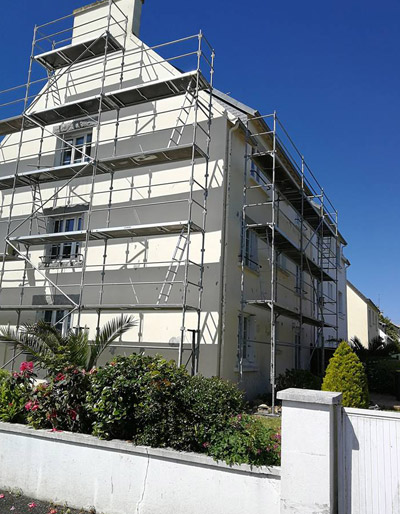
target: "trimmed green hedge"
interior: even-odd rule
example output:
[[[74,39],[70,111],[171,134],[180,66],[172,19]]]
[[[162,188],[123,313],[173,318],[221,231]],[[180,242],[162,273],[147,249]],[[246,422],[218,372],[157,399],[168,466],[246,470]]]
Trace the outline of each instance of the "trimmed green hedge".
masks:
[[[329,362],[323,382],[322,387],[322,391],[335,391],[343,393],[343,407],[369,408],[369,398],[367,378],[363,365],[355,353],[346,342],[342,342],[338,347]]]
[[[365,367],[368,381],[369,389],[374,392],[385,394],[395,395],[395,372],[399,370],[400,372],[400,361],[389,358],[383,358],[379,359],[373,359],[365,361]]]

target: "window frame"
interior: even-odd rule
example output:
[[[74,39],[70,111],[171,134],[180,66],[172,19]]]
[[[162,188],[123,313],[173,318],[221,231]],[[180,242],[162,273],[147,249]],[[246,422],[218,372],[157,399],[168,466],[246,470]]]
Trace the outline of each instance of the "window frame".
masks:
[[[63,135],[61,146],[59,152],[59,166],[70,166],[81,163],[89,162],[91,158],[91,154],[93,146],[93,129],[69,132]],[[82,143],[78,143],[79,139],[83,139]],[[66,159],[66,155],[70,155],[69,159]]]

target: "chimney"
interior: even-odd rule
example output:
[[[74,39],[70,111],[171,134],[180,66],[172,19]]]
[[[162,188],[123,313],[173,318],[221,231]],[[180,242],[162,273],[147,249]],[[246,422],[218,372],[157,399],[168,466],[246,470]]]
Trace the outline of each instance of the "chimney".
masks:
[[[100,0],[77,9],[73,12],[74,16],[74,33],[73,37],[74,41],[85,39],[84,33],[100,32],[104,28],[109,10],[109,0]],[[127,28],[128,34],[132,33],[139,38],[142,6],[145,0],[114,0],[115,5],[112,5],[111,12],[116,21],[121,23],[123,20],[123,15],[127,16],[128,20]],[[111,32],[121,32],[116,26],[114,21],[114,31],[111,25]]]

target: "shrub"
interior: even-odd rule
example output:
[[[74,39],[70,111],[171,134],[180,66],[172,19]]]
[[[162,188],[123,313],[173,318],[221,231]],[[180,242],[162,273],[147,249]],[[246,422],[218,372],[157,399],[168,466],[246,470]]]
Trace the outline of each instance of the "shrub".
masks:
[[[280,447],[281,435],[270,427],[266,427],[261,420],[248,415],[238,415],[231,419],[229,425],[222,431],[214,433],[211,437],[209,442],[205,442],[203,446],[207,448],[207,454],[213,457],[217,460],[223,460],[229,464],[240,464],[245,463],[255,465],[280,465]]]
[[[400,369],[400,361],[389,358],[383,358],[381,359],[372,359],[366,361],[365,366],[369,389],[374,392],[395,395],[395,372]]]
[[[277,377],[277,384],[276,388],[278,392],[283,389],[292,388],[311,389],[320,390],[321,386],[321,379],[309,371],[305,370],[297,369],[286,369],[285,373],[281,374]]]
[[[54,376],[50,377],[49,381],[41,383],[34,389],[26,406],[28,423],[35,428],[47,428],[55,430],[65,430],[73,432],[90,433],[91,429],[91,421],[85,409],[85,402],[87,391],[89,387],[89,375],[85,371],[70,367]]]
[[[177,402],[177,392],[188,383],[189,376],[183,368],[178,368],[175,363],[159,358],[133,354],[127,357],[119,357],[98,371],[92,378],[91,388],[87,396],[87,409],[94,419],[93,434],[106,439],[114,438],[129,439],[138,444],[145,444],[155,446],[172,446],[178,435],[176,425],[180,422],[181,410]]]
[[[21,364],[19,373],[15,372],[6,374],[2,373],[0,380],[0,421],[7,422],[22,423],[26,423],[26,411],[25,406],[29,400],[32,390],[34,380],[36,376],[33,371],[33,362],[25,362]]]
[[[322,390],[327,391],[335,391],[343,393],[343,406],[350,407],[367,408],[369,405],[369,398],[367,380],[364,368],[357,356],[346,342],[342,342],[338,347],[330,361],[326,371],[322,386]]]
[[[178,400],[184,411],[187,422],[184,427],[185,435],[184,446],[186,450],[197,451],[203,451],[204,443],[208,442],[212,436],[224,430],[229,424],[233,416],[243,412],[245,405],[242,392],[233,384],[216,377],[208,378],[200,376],[191,377],[185,388],[181,390]]]
[[[132,355],[128,357],[120,357],[96,373],[92,378],[91,389],[87,396],[87,408],[94,420],[93,434],[103,438],[113,438],[130,439],[136,444],[174,448],[179,450],[204,451],[203,443],[209,440],[212,434],[224,429],[232,416],[239,413],[243,408],[243,396],[236,386],[216,378],[192,377],[182,368],[178,368],[174,362],[169,362],[159,357],[154,358],[141,355]]]

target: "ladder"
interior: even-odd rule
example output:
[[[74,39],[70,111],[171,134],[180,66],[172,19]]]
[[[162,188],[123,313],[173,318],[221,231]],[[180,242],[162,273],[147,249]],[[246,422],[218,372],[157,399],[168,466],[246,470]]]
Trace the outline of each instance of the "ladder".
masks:
[[[176,125],[173,129],[168,143],[167,148],[174,146],[178,146],[181,140],[190,115],[190,112],[193,106],[194,97],[191,91],[194,79],[192,78],[187,87],[183,103],[177,118]]]
[[[43,212],[42,206],[43,204],[41,192],[39,183],[32,186],[33,206],[33,212],[35,212],[34,217],[36,221],[37,227],[37,234],[47,233],[47,226],[46,219]],[[39,210],[39,208],[42,212],[42,215]]]
[[[50,87],[49,94],[51,95],[53,102],[54,106],[58,106],[62,104],[60,93],[58,87],[57,81],[56,79]],[[49,82],[53,80],[54,76],[54,74],[47,70],[47,74]]]
[[[171,262],[169,266],[156,303],[158,306],[162,303],[167,303],[169,299],[173,285],[176,279],[178,272],[179,266],[181,265],[188,243],[188,238],[186,234],[185,235],[185,229],[180,233],[177,244],[175,248]]]

